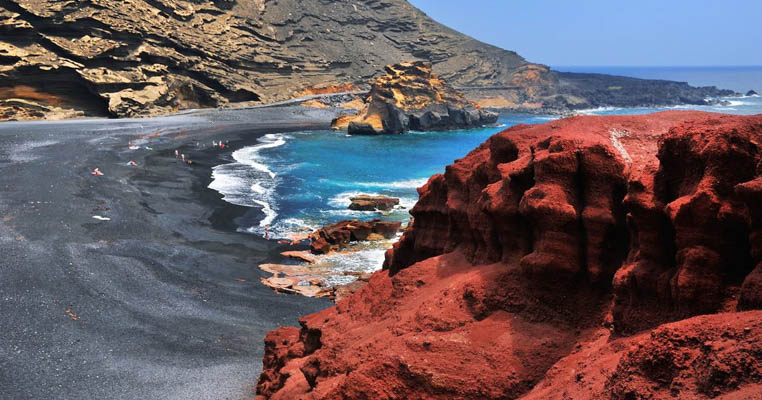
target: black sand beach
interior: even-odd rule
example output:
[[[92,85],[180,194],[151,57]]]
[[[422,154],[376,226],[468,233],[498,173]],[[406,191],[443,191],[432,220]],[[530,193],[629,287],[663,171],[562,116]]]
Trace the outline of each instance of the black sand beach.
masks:
[[[132,120],[100,120],[0,123],[0,360],[0,386],[6,398],[232,399],[252,397],[261,366],[264,334],[280,325],[295,325],[297,317],[328,307],[329,301],[277,294],[259,283],[258,263],[278,262],[283,246],[235,231],[235,218],[257,218],[260,212],[224,203],[218,193],[208,188],[211,167],[230,161],[230,151],[254,142],[262,134],[300,129],[327,128],[334,112],[292,106],[240,110],[195,112],[163,118]],[[231,147],[224,150],[210,148],[212,140],[229,140]],[[176,148],[194,162],[186,165],[173,156]],[[105,176],[93,176],[90,172],[97,167]],[[142,146],[137,150],[128,150],[128,142]],[[111,218],[103,222],[92,216]],[[126,165],[132,159],[138,166]]]

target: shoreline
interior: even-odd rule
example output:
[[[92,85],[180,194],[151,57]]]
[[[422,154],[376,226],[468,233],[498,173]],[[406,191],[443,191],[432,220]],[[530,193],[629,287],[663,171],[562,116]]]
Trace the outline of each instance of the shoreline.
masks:
[[[237,232],[238,220],[260,215],[260,210],[228,204],[209,185],[212,167],[231,161],[230,153],[254,143],[264,134],[327,128],[337,111],[294,106],[235,111],[208,111],[192,115],[134,120],[35,121],[0,124],[0,188],[0,248],[6,265],[0,271],[0,301],[8,312],[0,314],[0,324],[7,327],[0,337],[11,351],[0,355],[0,361],[11,367],[0,379],[9,396],[19,398],[107,398],[118,392],[126,399],[253,396],[252,386],[261,372],[264,334],[277,327],[295,325],[297,318],[332,306],[328,300],[278,294],[258,281],[267,274],[257,267],[265,263],[288,263],[281,251],[302,249]],[[196,141],[208,144],[213,140],[231,140],[226,150],[194,150]],[[176,148],[187,154],[194,164],[183,164],[173,156]],[[96,166],[106,175],[96,177],[90,173]],[[142,148],[129,151],[129,142]],[[136,168],[125,165],[135,160]]]
[[[213,116],[160,118],[138,121],[70,121],[65,123],[23,122],[0,125],[0,188],[0,244],[5,266],[0,271],[0,301],[6,311],[0,315],[4,330],[0,335],[9,352],[0,353],[0,361],[9,367],[0,377],[6,396],[18,398],[110,398],[143,399],[253,397],[252,384],[261,372],[264,335],[282,325],[295,325],[298,317],[330,307],[328,300],[279,295],[260,283],[259,263],[282,261],[283,245],[235,231],[235,220],[252,211],[223,201],[217,192],[207,188],[213,166],[223,162],[227,152],[189,152],[194,162],[190,167],[173,158],[174,149],[192,147],[196,141],[231,140],[231,151],[271,131],[314,129],[330,125],[331,112],[289,107],[240,113],[216,112]],[[105,176],[89,174],[97,166]],[[130,140],[142,149],[128,150]],[[136,168],[125,165],[135,160]]]
[[[85,116],[69,118],[51,119],[40,118],[15,120],[16,119],[0,120],[0,124],[9,123],[54,122],[115,121],[145,121],[155,119],[162,119],[178,117],[203,117],[210,114],[243,112],[271,108],[280,108],[301,107],[318,110],[333,109],[338,115],[347,113],[353,110],[336,107],[319,108],[301,105],[302,103],[318,99],[329,99],[335,96],[356,96],[368,93],[353,91],[305,96],[266,104],[236,106],[193,109],[180,110],[167,114],[148,115],[128,118],[99,116]],[[617,106],[603,105],[592,108],[578,108],[558,109],[553,107],[547,108],[540,108],[518,107],[514,108],[494,107],[482,107],[488,110],[500,113],[509,113],[533,115],[549,115],[567,117],[581,114],[593,110],[614,108],[619,109],[660,108],[675,108],[704,106],[708,107],[722,105],[723,99],[744,98],[752,98],[756,96],[747,96],[741,92],[731,95],[712,98],[713,102],[705,104],[682,103],[678,104],[639,104],[624,106]]]

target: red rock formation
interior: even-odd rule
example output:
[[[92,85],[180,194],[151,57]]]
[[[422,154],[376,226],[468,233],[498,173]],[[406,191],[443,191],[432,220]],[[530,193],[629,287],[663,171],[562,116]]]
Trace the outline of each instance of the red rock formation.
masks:
[[[693,112],[669,112],[643,116],[575,117],[537,126],[517,126],[498,134],[422,186],[418,204],[411,210],[414,220],[387,258],[384,271],[374,274],[368,285],[335,307],[302,319],[300,334],[292,328],[268,336],[268,353],[258,389],[262,397],[281,398],[544,398],[696,398],[757,393],[762,386],[760,335],[762,311],[735,312],[762,308],[762,182],[762,116],[733,116]],[[711,315],[658,326],[702,314]],[[269,344],[288,334],[278,345]]]
[[[749,400],[762,398],[762,311],[737,313],[706,315],[664,325],[652,331],[633,336],[612,339],[604,335],[595,340],[578,347],[568,356],[559,361],[547,373],[545,379],[523,398],[527,400],[566,399],[695,399],[718,398],[728,400]]]
[[[351,241],[359,241],[372,240],[371,234],[379,235],[387,239],[394,238],[401,226],[401,222],[382,221],[377,219],[371,221],[347,220],[323,227],[313,233],[310,237],[311,242],[310,249],[313,254],[326,254],[332,251],[342,249],[348,246]]]

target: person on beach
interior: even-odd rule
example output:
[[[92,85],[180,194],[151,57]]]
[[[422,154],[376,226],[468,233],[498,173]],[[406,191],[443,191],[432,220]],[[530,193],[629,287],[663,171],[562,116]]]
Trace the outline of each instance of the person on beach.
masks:
[[[264,236],[266,240],[269,240],[270,224],[266,225],[264,229],[265,229],[265,236]]]
[[[177,149],[174,151],[175,157],[176,159],[179,155],[179,152]]]

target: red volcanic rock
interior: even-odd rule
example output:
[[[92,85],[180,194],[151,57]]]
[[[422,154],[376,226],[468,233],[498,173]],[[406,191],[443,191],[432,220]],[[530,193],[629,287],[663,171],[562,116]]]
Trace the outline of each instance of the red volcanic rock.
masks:
[[[421,199],[411,211],[413,220],[398,243],[387,254],[384,271],[374,274],[368,285],[334,307],[303,318],[298,339],[292,327],[273,336],[288,335],[279,345],[269,342],[258,393],[265,398],[300,399],[356,398],[443,399],[504,398],[704,398],[722,395],[741,399],[762,389],[760,334],[762,311],[738,312],[762,307],[762,116],[733,116],[695,112],[668,112],[641,116],[575,117],[535,126],[517,126],[497,134],[419,189]]]
[[[606,288],[612,285],[615,298],[612,321],[619,332],[634,331],[697,314],[719,311],[736,299],[730,292],[749,276],[744,304],[760,304],[752,295],[759,292],[759,273],[749,274],[762,257],[762,243],[753,231],[762,220],[755,202],[762,202],[762,194],[754,184],[762,158],[762,116],[743,117],[693,112],[668,112],[644,116],[577,117],[535,126],[517,126],[495,136],[421,187],[419,203],[410,211],[415,219],[393,251],[388,252],[386,267],[393,273],[418,261],[458,249],[474,264],[500,262],[517,264],[536,279],[577,279]]]
[[[663,325],[651,331],[633,336],[614,338],[602,335],[578,348],[551,368],[542,382],[523,398],[527,400],[568,399],[719,399],[762,399],[762,311],[749,312],[707,315]]]
[[[311,244],[310,249],[313,254],[326,254],[332,251],[342,249],[349,245],[350,241],[367,241],[372,233],[379,234],[388,239],[393,238],[401,226],[401,222],[394,222],[375,220],[366,222],[357,220],[346,220],[330,225],[326,226],[318,230],[311,235]]]
[[[395,237],[400,230],[401,226],[401,222],[383,221],[374,221],[371,232],[382,236],[386,239],[391,239]]]
[[[582,290],[572,297],[555,295],[550,290],[544,298],[535,297],[525,284],[526,280],[516,269],[497,264],[475,268],[461,268],[468,263],[460,254],[456,253],[424,261],[391,277],[385,271],[374,274],[367,285],[335,307],[301,319],[303,339],[292,346],[294,351],[273,348],[271,336],[295,335],[293,327],[267,337],[265,369],[258,386],[258,393],[267,399],[328,399],[385,398],[408,399],[443,398],[499,398],[527,391],[555,361],[573,349],[577,326],[584,326],[589,315],[577,313],[577,308],[591,309],[600,308],[596,294]],[[302,351],[300,346],[311,341],[310,351]],[[273,366],[284,372],[279,374],[273,372]],[[308,391],[300,382],[310,384]]]

